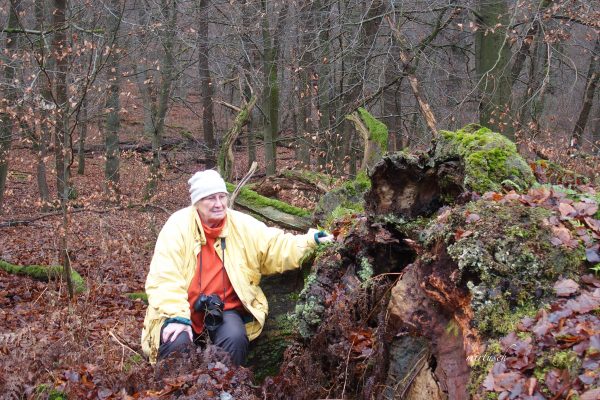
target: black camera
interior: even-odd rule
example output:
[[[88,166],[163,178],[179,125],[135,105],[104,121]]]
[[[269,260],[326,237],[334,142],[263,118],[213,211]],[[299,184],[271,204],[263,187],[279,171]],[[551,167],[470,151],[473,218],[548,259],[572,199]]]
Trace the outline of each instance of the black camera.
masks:
[[[223,323],[223,314],[224,304],[219,295],[215,294],[206,295],[201,293],[194,304],[194,310],[197,312],[205,312],[204,325],[208,331],[214,331]]]

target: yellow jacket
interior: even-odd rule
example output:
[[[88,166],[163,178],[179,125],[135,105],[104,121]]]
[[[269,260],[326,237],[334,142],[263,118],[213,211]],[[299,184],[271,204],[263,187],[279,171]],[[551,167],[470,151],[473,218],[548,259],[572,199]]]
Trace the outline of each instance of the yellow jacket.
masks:
[[[228,209],[226,222],[220,236],[225,238],[225,268],[234,289],[244,306],[254,317],[253,321],[246,324],[246,333],[251,341],[261,333],[268,311],[268,304],[265,296],[259,285],[261,275],[278,273],[298,267],[300,259],[308,249],[315,247],[314,231],[301,235],[293,235],[276,228],[268,227],[263,223],[248,215]],[[142,333],[142,348],[151,363],[156,363],[160,338],[160,331],[165,319],[179,317],[190,319],[190,307],[188,301],[188,289],[195,272],[197,256],[206,241],[198,213],[192,205],[174,213],[167,221],[158,236],[145,287],[149,302]],[[221,245],[220,240],[216,240],[214,245],[219,258],[222,258]]]

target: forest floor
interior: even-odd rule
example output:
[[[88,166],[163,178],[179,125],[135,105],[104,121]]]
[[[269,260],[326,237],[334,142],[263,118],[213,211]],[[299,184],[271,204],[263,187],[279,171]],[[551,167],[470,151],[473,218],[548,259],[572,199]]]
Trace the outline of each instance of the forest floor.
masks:
[[[71,265],[85,280],[88,289],[69,303],[65,283],[59,280],[47,283],[9,274],[0,268],[0,393],[2,398],[48,398],[54,388],[70,394],[69,398],[127,398],[126,392],[138,394],[136,398],[159,394],[165,383],[157,378],[153,385],[153,374],[141,355],[140,338],[146,306],[141,300],[131,300],[126,294],[144,291],[144,284],[157,235],[171,213],[190,204],[187,181],[194,172],[204,169],[199,150],[165,152],[163,175],[156,194],[145,208],[142,199],[149,168],[149,155],[132,152],[122,153],[120,168],[120,201],[117,205],[107,200],[104,190],[103,154],[86,153],[85,175],[76,175],[77,161],[73,166],[73,183],[78,195],[71,203],[68,237]],[[29,145],[18,141],[11,152],[5,200],[0,213],[0,259],[16,265],[58,265],[58,234],[62,221],[60,212],[42,212],[37,188],[35,157]],[[278,171],[293,166],[293,151],[283,147],[279,149]],[[248,164],[246,151],[237,151],[235,171],[238,177],[244,176]],[[120,140],[134,139],[141,126],[132,123],[125,126],[126,133]],[[52,199],[56,198],[55,191],[55,174],[50,170],[47,177]],[[178,139],[181,128],[171,126],[167,131],[167,137]],[[260,146],[258,150],[259,174],[265,169]],[[100,138],[91,135],[87,144],[101,144]],[[14,226],[1,226],[9,221],[30,221]],[[132,380],[131,373],[139,373],[138,378]],[[212,365],[212,374],[220,370]],[[235,381],[235,374],[226,378]],[[246,370],[237,374],[251,374]]]
[[[201,150],[197,149],[166,152],[162,178],[156,193],[147,207],[142,198],[149,168],[149,154],[132,152],[122,153],[120,171],[120,203],[109,202],[104,193],[103,155],[99,153],[87,153],[85,175],[76,175],[77,163],[73,165],[73,183],[78,195],[71,204],[68,239],[72,267],[84,278],[88,289],[69,302],[64,282],[59,280],[47,283],[9,274],[0,269],[0,390],[3,398],[51,398],[54,389],[67,393],[70,398],[140,398],[166,396],[184,385],[200,385],[204,388],[198,398],[261,398],[261,387],[253,386],[248,369],[231,369],[209,348],[200,372],[153,370],[145,361],[141,353],[140,338],[146,306],[141,300],[130,300],[127,293],[142,292],[157,235],[171,213],[189,204],[187,180],[195,171],[205,169],[200,160]],[[28,143],[13,143],[9,163],[10,167],[4,204],[0,212],[0,259],[16,265],[58,265],[58,234],[62,221],[61,213],[42,213],[38,197],[35,158]],[[278,154],[278,171],[295,166],[293,150],[280,146]],[[139,137],[140,125],[132,122],[139,117],[132,114],[125,122],[123,140]],[[235,176],[242,177],[247,169],[247,154],[241,150],[236,152]],[[187,130],[197,131],[197,122],[188,115],[171,115],[171,121],[175,120]],[[168,125],[167,138],[181,138],[182,126]],[[264,169],[262,151],[258,147],[259,177]],[[49,171],[48,182],[52,192],[56,175]],[[16,226],[1,226],[8,221],[30,221]],[[101,138],[91,135],[88,144],[101,144]],[[311,206],[305,200],[299,206]]]

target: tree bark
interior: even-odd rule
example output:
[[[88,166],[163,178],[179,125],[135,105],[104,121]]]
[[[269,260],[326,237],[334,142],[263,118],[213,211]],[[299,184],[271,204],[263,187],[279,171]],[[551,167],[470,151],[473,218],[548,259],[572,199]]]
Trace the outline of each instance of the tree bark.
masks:
[[[4,199],[4,194],[8,171],[8,158],[11,145],[14,125],[12,118],[7,111],[0,113],[0,208]],[[16,94],[16,90],[13,86],[13,82],[15,75],[15,70],[13,64],[15,60],[7,61],[3,67],[3,73],[5,81],[7,85],[4,91],[4,98],[0,103],[0,108],[11,108],[15,106]],[[17,13],[20,11],[21,1],[11,1],[8,22],[8,28],[16,28],[18,24],[18,18]],[[16,48],[17,44],[17,34],[13,33],[6,33],[6,53],[9,59]]]
[[[41,103],[40,134],[38,140],[34,141],[34,150],[37,156],[37,180],[40,199],[42,203],[42,210],[47,210],[49,201],[49,190],[47,181],[46,166],[45,160],[48,153],[48,148],[50,141],[50,134],[51,128],[48,122],[48,106],[52,104],[52,85],[48,75],[47,66],[51,71],[53,61],[51,58],[47,59],[44,41],[40,41],[36,50],[37,64],[41,72],[38,85],[41,97]],[[34,7],[37,29],[43,32],[45,24],[45,9],[43,0],[35,0]]]
[[[257,96],[253,96],[248,103],[243,106],[235,119],[232,127],[223,138],[223,142],[220,147],[218,159],[219,169],[221,175],[226,181],[230,181],[233,177],[233,172],[234,160],[232,148],[233,144],[237,138],[248,119],[257,100]]]
[[[111,0],[107,24],[109,31],[110,39],[109,44],[110,50],[107,61],[107,74],[109,85],[105,107],[107,111],[104,134],[105,146],[105,177],[109,194],[114,191],[118,191],[119,179],[119,168],[120,160],[119,139],[120,119],[119,115],[120,107],[119,95],[120,91],[120,83],[119,64],[117,56],[118,42],[118,33],[122,16],[122,11],[120,8],[120,0]]]
[[[267,97],[267,106],[268,122],[264,132],[264,142],[266,169],[267,176],[274,175],[276,171],[276,164],[277,152],[276,150],[279,127],[279,107],[280,103],[279,94],[278,69],[280,40],[279,36],[282,30],[282,26],[286,16],[288,7],[288,3],[284,3],[283,7],[278,14],[276,29],[276,33],[273,35],[270,30],[268,5],[266,0],[261,0],[261,8],[263,13],[262,34],[264,49],[264,57],[263,64]]]
[[[88,101],[87,96],[83,98],[80,110],[79,116],[80,116],[78,124],[79,131],[78,150],[78,162],[77,175],[84,175],[85,171],[85,141],[87,136],[88,122],[88,117],[87,106]]]
[[[152,136],[153,160],[150,170],[150,176],[145,189],[144,198],[149,199],[154,193],[158,184],[162,141],[163,140],[164,122],[167,110],[173,78],[174,58],[174,43],[177,15],[177,2],[174,0],[162,0],[161,5],[162,12],[166,19],[165,28],[162,35],[164,53],[162,58],[160,71],[161,75],[161,79],[158,96]]]
[[[429,104],[425,97],[421,92],[419,83],[416,74],[416,68],[408,52],[407,48],[406,40],[397,28],[393,24],[389,18],[388,21],[394,37],[400,46],[400,59],[403,65],[404,72],[407,77],[413,94],[418,104],[422,116],[429,130],[434,138],[438,135],[437,126],[437,122]],[[428,37],[435,37],[439,31],[439,28]],[[438,26],[441,19],[441,14],[438,20]],[[424,41],[420,44],[423,45]]]
[[[481,125],[486,126],[495,131],[503,133],[514,141],[514,135],[511,124],[507,120],[509,114],[507,112],[509,104],[511,91],[510,84],[510,78],[508,73],[510,57],[510,49],[508,45],[506,30],[508,26],[508,6],[506,0],[478,0],[478,30],[476,34],[475,51],[476,70],[481,97],[479,109],[479,117]]]
[[[67,241],[68,223],[67,204],[70,193],[70,166],[72,155],[71,139],[68,124],[68,90],[67,86],[68,56],[66,52],[67,44],[65,30],[65,15],[67,7],[67,0],[54,0],[53,25],[55,30],[53,44],[53,55],[56,60],[55,96],[57,113],[55,135],[55,148],[57,183],[57,190],[60,200],[63,217],[59,237],[60,262],[64,269],[64,278],[67,283],[69,298],[73,299],[74,289],[71,277],[71,268]]]
[[[207,148],[206,159],[207,160],[206,167],[208,169],[213,168],[216,164],[216,143],[214,131],[214,115],[213,96],[214,92],[209,67],[209,12],[210,0],[199,0],[197,4],[199,15],[198,42],[198,63],[200,86],[200,94],[202,98],[203,109],[202,110],[202,121],[204,140]]]
[[[584,94],[582,108],[574,128],[570,145],[571,147],[578,148],[581,146],[582,136],[588,121],[589,116],[597,86],[600,79],[600,38],[597,38],[595,44],[594,49],[592,53],[586,81],[586,86]]]

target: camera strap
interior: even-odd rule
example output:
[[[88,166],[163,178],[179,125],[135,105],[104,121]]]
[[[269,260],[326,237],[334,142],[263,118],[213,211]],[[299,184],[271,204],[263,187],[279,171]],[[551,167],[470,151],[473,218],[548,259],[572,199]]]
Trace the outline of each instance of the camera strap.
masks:
[[[222,300],[224,304],[226,300],[226,288],[225,275],[226,271],[224,266],[225,262],[225,251],[226,245],[225,238],[221,238],[222,261],[222,276],[223,296]],[[199,288],[202,293],[202,278],[203,260],[202,251],[201,249],[199,260]]]

